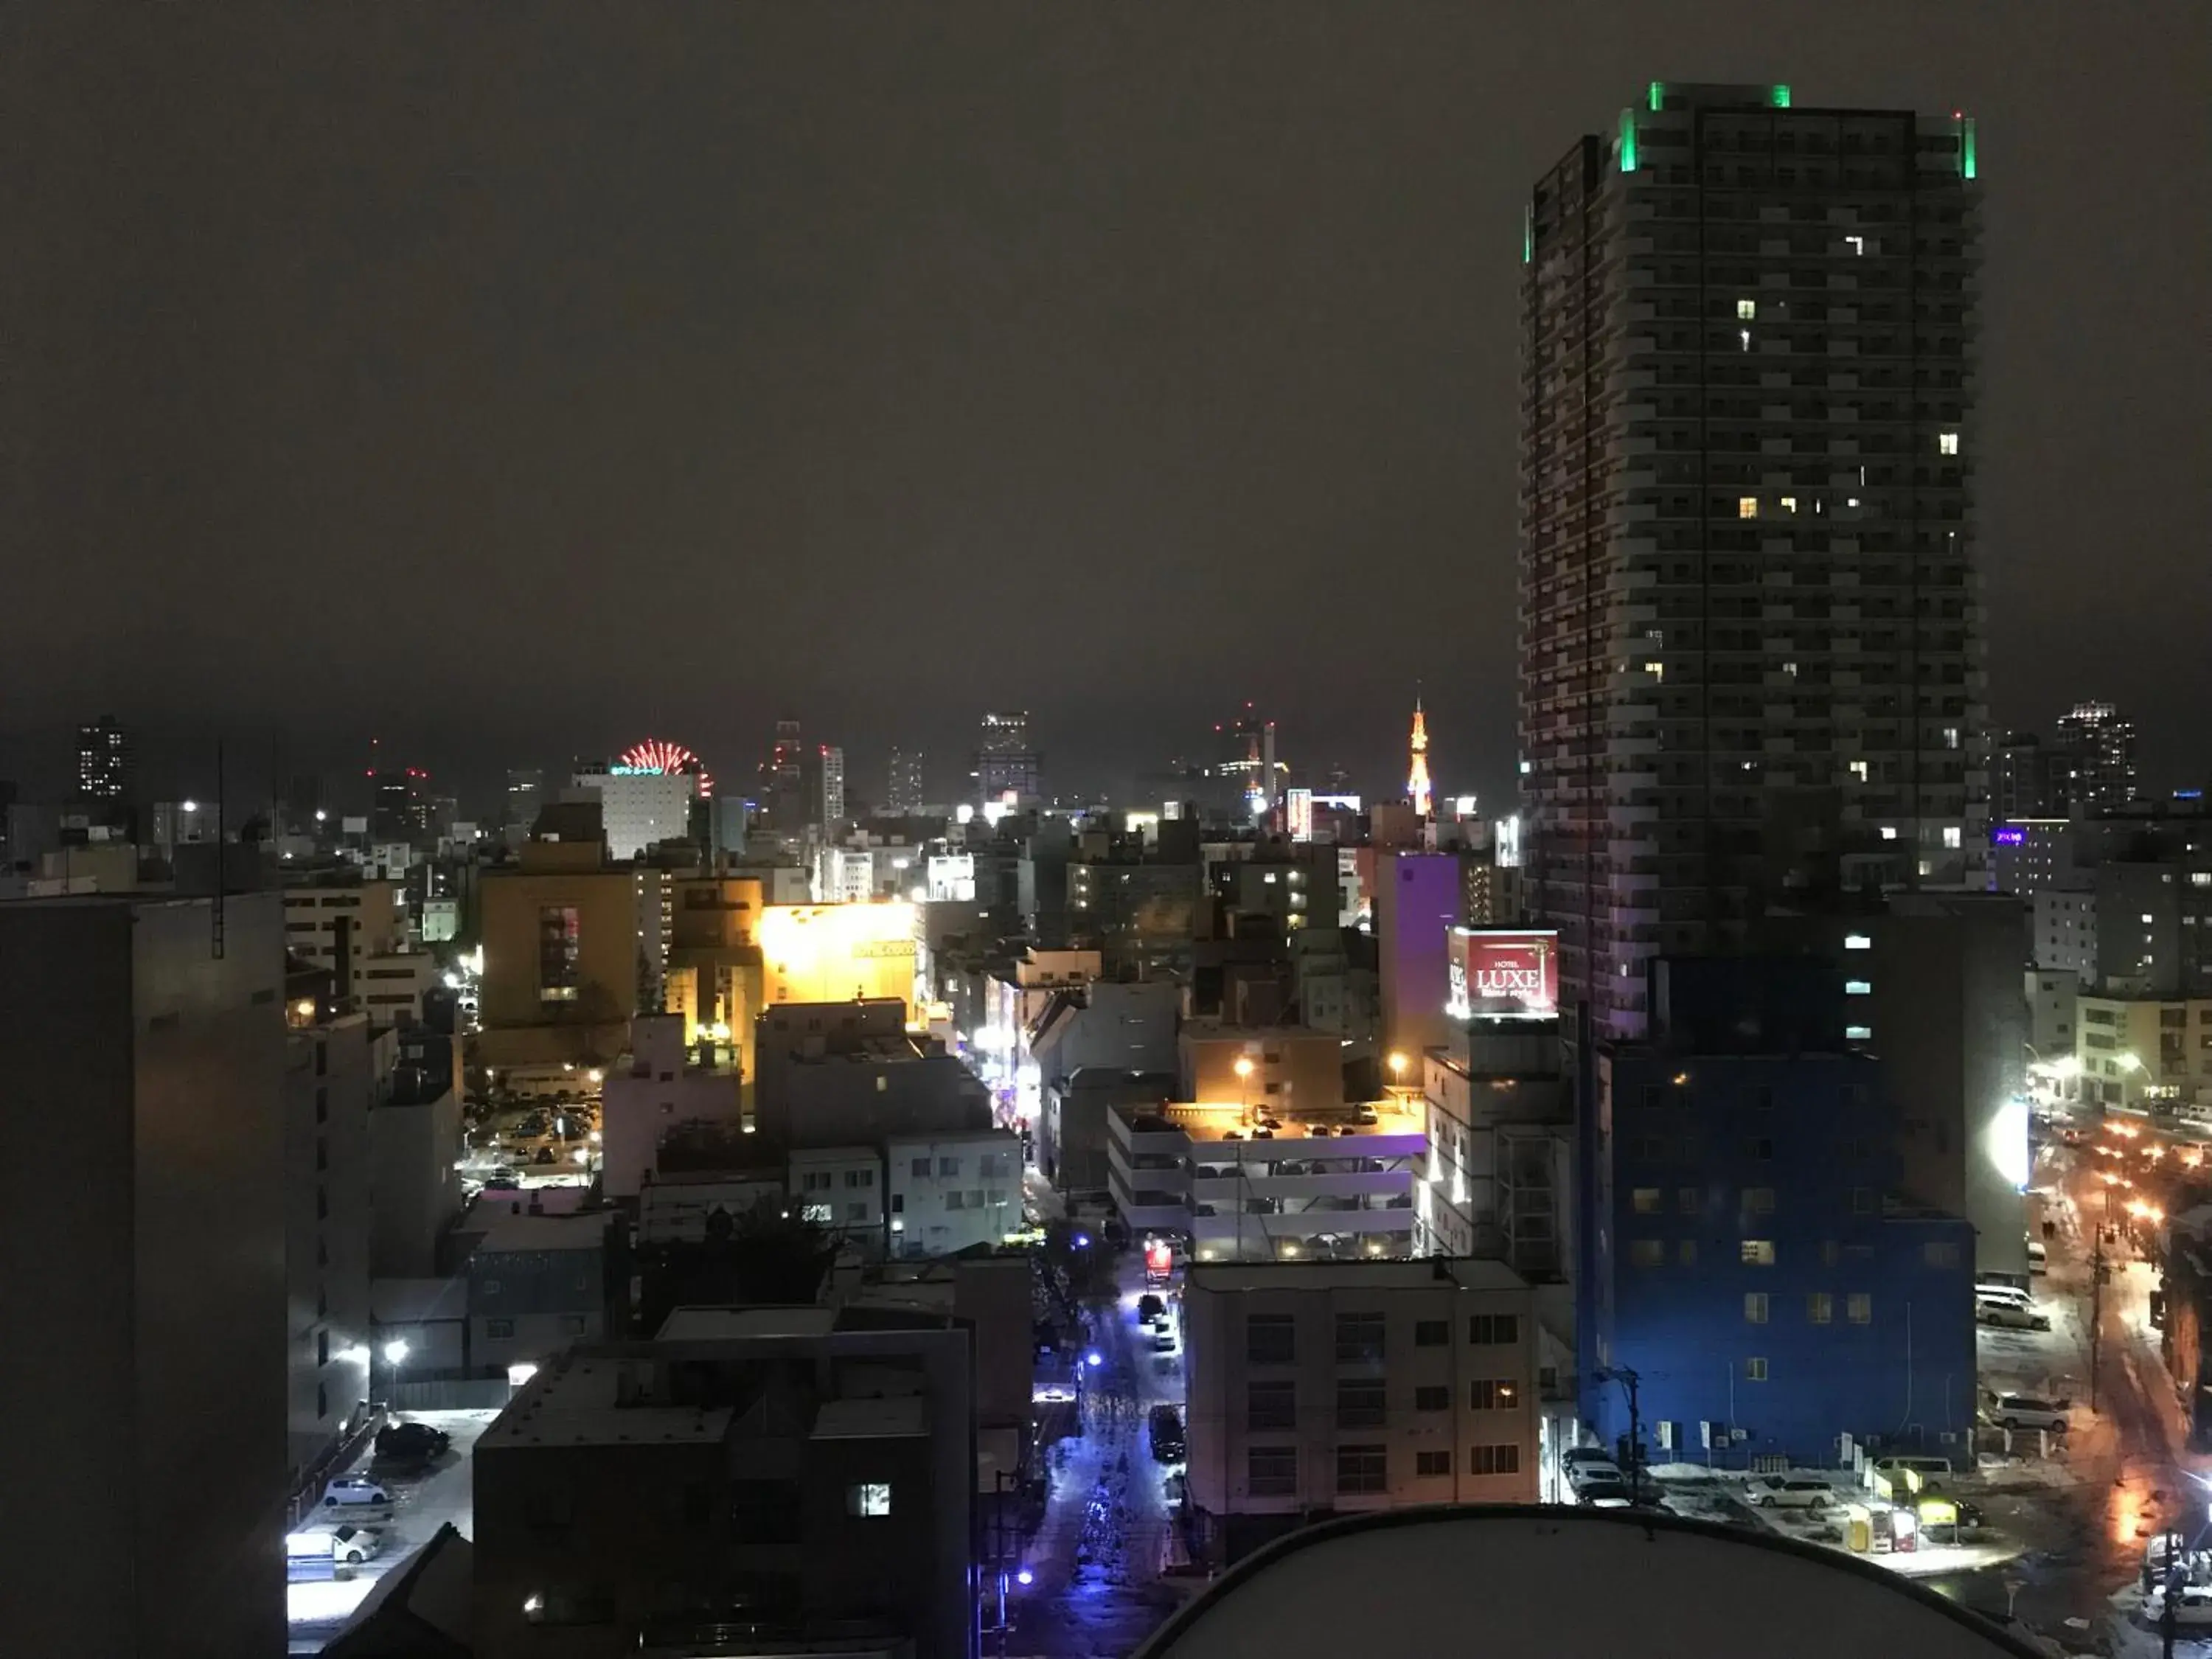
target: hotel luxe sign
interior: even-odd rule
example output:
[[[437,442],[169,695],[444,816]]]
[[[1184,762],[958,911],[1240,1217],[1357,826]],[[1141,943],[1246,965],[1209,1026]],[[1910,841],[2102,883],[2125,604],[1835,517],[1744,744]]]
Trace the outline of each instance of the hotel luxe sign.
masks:
[[[1558,936],[1554,931],[1454,929],[1449,940],[1449,1012],[1455,1018],[1473,1017],[1547,1018],[1556,1015],[1558,997]]]

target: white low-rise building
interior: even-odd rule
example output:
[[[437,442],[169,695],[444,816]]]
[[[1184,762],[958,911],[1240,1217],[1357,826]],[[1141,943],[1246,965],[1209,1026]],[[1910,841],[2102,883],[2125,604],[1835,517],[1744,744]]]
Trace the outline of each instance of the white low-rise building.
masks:
[[[706,1122],[738,1129],[742,1126],[742,1097],[738,1073],[730,1066],[699,1065],[684,1041],[685,1021],[682,1014],[640,1015],[632,1020],[630,1053],[605,1071],[601,1085],[602,1188],[609,1198],[634,1199],[655,1173],[661,1141],[669,1131],[686,1123]]]
[[[890,1251],[901,1257],[945,1255],[979,1244],[998,1245],[1024,1224],[1021,1153],[1018,1139],[1010,1130],[992,1129],[890,1138],[884,1143]]]
[[[1184,1291],[1189,1502],[1212,1565],[1228,1565],[1322,1512],[1350,1513],[1432,1504],[1537,1502],[1544,1440],[1535,1297],[1525,1281],[1500,1261],[1443,1260],[1194,1265]]]
[[[886,1249],[886,1190],[882,1153],[870,1146],[836,1146],[794,1150],[788,1159],[789,1196],[805,1218],[836,1233],[872,1255],[881,1255]]]

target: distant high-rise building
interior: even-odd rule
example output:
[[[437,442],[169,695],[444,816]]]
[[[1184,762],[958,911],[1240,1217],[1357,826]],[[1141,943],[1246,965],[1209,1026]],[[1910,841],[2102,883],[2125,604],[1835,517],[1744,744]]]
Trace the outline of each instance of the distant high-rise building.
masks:
[[[2082,702],[2057,722],[2057,734],[2051,753],[2050,786],[2054,812],[2068,815],[2079,811],[2127,807],[2137,799],[2134,726],[2109,702]]]
[[[414,767],[380,770],[373,775],[374,792],[369,828],[372,839],[378,842],[405,842],[420,848],[431,840],[431,803],[428,772]]]
[[[805,755],[799,721],[778,720],[770,755],[760,766],[757,800],[769,828],[781,835],[797,835],[806,823]]]
[[[919,812],[924,802],[924,756],[921,750],[895,748],[890,751],[884,807],[887,813],[895,816]]]
[[[534,824],[544,800],[544,771],[533,769],[510,769],[506,775],[503,822],[509,825],[519,825],[526,830]]]
[[[1432,792],[1427,760],[1428,742],[1424,708],[1417,696],[1410,739],[1411,761],[1407,789],[1408,797],[1417,813],[1425,819],[1432,815]]]
[[[76,754],[77,796],[88,802],[122,805],[128,802],[135,779],[135,749],[130,736],[112,716],[102,715],[97,721],[78,726]]]
[[[1589,1001],[1602,1037],[1642,1034],[1649,959],[1741,950],[1772,896],[1843,888],[1964,884],[1975,877],[1986,830],[1985,713],[1973,501],[1979,230],[1975,121],[1967,117],[1801,105],[1788,87],[1653,84],[1607,133],[1582,137],[1533,190],[1524,223],[1519,724],[1531,918],[1559,932],[1564,1000]]]
[[[1001,801],[1011,794],[1018,802],[1030,802],[1041,798],[1041,762],[1037,753],[1030,745],[1028,711],[987,712],[982,720],[975,774],[978,797],[985,802]]]
[[[1995,823],[2045,817],[2051,813],[2051,775],[2053,755],[2035,732],[2008,732],[1993,747],[1990,820]]]
[[[816,760],[818,779],[819,823],[824,826],[833,826],[842,823],[846,817],[845,774],[844,752],[841,745],[818,745]]]

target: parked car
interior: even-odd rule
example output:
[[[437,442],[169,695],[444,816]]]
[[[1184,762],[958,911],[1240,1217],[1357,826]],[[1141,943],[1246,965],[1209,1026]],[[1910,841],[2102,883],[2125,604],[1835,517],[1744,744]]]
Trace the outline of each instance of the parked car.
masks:
[[[1165,1305],[1164,1299],[1157,1294],[1147,1292],[1139,1296],[1137,1305],[1137,1316],[1140,1323],[1150,1324],[1164,1314]]]
[[[2069,1401],[2046,1401],[2037,1397],[2014,1394],[1998,1395],[1988,1413],[1991,1422],[2008,1429],[2033,1429],[2063,1431],[2067,1427]]]
[[[1579,1500],[1586,1488],[1593,1486],[1616,1485],[1626,1491],[1626,1478],[1617,1464],[1601,1454],[1596,1456],[1582,1458],[1571,1462],[1563,1462],[1563,1473],[1569,1486]]]
[[[398,1462],[428,1462],[443,1454],[450,1444],[450,1435],[426,1423],[389,1422],[378,1431],[374,1442],[374,1456],[377,1460]]]
[[[1580,1505],[1600,1508],[1629,1507],[1633,1502],[1633,1495],[1625,1480],[1618,1478],[1607,1479],[1592,1478],[1577,1483],[1574,1487],[1575,1500]]]
[[[390,1492],[380,1482],[368,1477],[356,1475],[335,1478],[327,1483],[323,1499],[325,1507],[369,1505],[387,1505],[392,1502]]]
[[[1995,1328],[2045,1331],[2051,1329],[2051,1320],[2048,1316],[2037,1311],[2000,1302],[1978,1302],[1976,1310],[1977,1322]]]
[[[1760,1508],[1826,1508],[1835,1500],[1833,1488],[1825,1480],[1806,1477],[1771,1476],[1753,1483],[1752,1504]]]
[[[2002,1304],[2030,1310],[2033,1307],[2033,1297],[2025,1287],[1998,1282],[1978,1282],[1975,1286],[1975,1297],[1978,1306],[1988,1304]]]
[[[1172,1406],[1158,1405],[1152,1408],[1148,1419],[1152,1456],[1162,1463],[1182,1462],[1187,1455],[1187,1444],[1180,1413]]]
[[[1151,1340],[1151,1347],[1155,1353],[1173,1353],[1177,1346],[1176,1339],[1170,1331],[1164,1330],[1155,1331]]]
[[[1613,1471],[1617,1477],[1619,1472],[1613,1455],[1601,1447],[1594,1445],[1571,1447],[1560,1454],[1559,1463],[1562,1471],[1571,1483],[1577,1467],[1587,1464],[1601,1464]]]
[[[331,1534],[332,1559],[340,1565],[358,1565],[378,1553],[382,1547],[383,1535],[380,1531],[343,1523]]]

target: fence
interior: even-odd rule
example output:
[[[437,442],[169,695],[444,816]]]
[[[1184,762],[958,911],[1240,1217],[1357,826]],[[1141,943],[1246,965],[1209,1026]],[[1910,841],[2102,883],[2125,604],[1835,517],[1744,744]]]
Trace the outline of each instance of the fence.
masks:
[[[383,1404],[387,1412],[501,1408],[507,1403],[515,1389],[505,1377],[406,1380],[386,1385]]]

